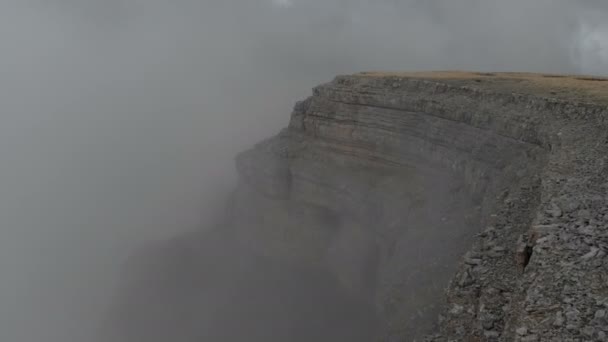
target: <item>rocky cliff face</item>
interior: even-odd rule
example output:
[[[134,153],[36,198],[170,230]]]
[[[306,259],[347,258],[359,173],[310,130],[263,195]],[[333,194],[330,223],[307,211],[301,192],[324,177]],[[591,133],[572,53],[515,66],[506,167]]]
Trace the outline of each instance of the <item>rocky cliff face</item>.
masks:
[[[222,229],[224,239],[250,255],[316,271],[304,274],[327,282],[351,305],[372,323],[364,331],[373,333],[361,340],[398,341],[552,341],[605,340],[608,327],[608,208],[608,111],[602,96],[608,81],[546,75],[453,73],[397,74],[372,73],[340,77],[314,89],[312,96],[296,105],[288,128],[236,158],[240,179]],[[361,324],[346,325],[344,329],[355,333]],[[327,335],[316,340],[338,341],[343,339]]]

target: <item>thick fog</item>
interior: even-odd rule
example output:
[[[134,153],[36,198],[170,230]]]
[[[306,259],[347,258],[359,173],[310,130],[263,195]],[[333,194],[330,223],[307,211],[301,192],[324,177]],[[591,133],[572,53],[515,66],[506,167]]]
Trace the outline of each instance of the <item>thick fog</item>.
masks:
[[[371,70],[463,69],[608,74],[608,5],[605,1],[529,0],[367,0],[1,0],[0,5],[0,257],[0,340],[8,342],[46,342],[93,341],[92,333],[106,307],[122,261],[138,245],[199,228],[214,220],[234,183],[233,158],[235,154],[286,125],[293,102],[308,95],[312,86],[331,79],[335,74]]]

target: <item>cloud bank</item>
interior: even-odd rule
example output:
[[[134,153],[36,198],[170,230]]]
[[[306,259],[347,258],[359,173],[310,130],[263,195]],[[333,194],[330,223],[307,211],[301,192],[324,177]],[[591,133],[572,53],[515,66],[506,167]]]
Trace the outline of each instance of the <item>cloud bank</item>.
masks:
[[[370,70],[466,69],[608,74],[608,5],[605,1],[391,0],[368,1],[358,0],[220,0],[45,0],[20,1],[7,0],[0,3],[0,41],[2,45],[0,90],[0,194],[0,340],[13,342],[60,341],[90,341],[91,332],[113,286],[120,263],[136,245],[201,227],[217,213],[234,180],[232,156],[257,140],[275,133],[286,124],[292,103],[308,94],[311,87],[338,74]]]

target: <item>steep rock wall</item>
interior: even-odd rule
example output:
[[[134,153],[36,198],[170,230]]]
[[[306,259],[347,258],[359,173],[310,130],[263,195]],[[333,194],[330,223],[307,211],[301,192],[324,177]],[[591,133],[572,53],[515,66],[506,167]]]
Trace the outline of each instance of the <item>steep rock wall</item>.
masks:
[[[276,137],[239,156],[237,163],[242,182],[236,194],[235,217],[240,231],[237,235],[264,253],[282,258],[297,258],[329,268],[347,289],[373,302],[384,322],[379,337],[384,340],[410,340],[432,330],[443,299],[444,290],[457,269],[459,259],[465,254],[496,208],[496,196],[518,186],[536,187],[550,147],[541,137],[545,133],[538,129],[541,118],[524,110],[527,105],[515,97],[485,96],[479,92],[424,80],[394,77],[343,76],[314,89],[313,96],[296,105],[289,127]],[[531,216],[523,216],[517,224],[530,225]]]

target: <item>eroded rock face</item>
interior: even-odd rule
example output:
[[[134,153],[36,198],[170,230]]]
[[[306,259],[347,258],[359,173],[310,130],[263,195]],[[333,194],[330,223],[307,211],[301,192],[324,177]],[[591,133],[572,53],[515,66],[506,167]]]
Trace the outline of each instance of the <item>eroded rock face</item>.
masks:
[[[268,341],[422,341],[456,341],[573,340],[582,334],[601,339],[606,324],[606,245],[602,240],[606,234],[607,112],[604,106],[547,98],[545,92],[520,96],[503,84],[521,84],[511,80],[485,87],[482,81],[387,75],[341,76],[314,89],[313,96],[296,105],[288,128],[237,157],[240,181],[233,196],[220,243],[190,247],[193,253],[159,257],[176,263],[166,271],[177,269],[188,291],[165,288],[166,293],[179,293],[179,299],[171,300],[159,311],[179,324],[188,324],[199,340],[214,327],[245,323]],[[218,284],[249,284],[227,293],[203,286],[211,271]],[[240,314],[236,307],[258,307],[268,305],[268,314]],[[202,252],[221,246],[224,262],[213,264],[219,257]],[[187,320],[170,313],[185,306],[192,308]],[[300,300],[285,306],[273,293]],[[209,240],[203,236],[180,239],[189,244]],[[252,341],[236,336],[211,339],[217,341]],[[218,310],[205,310],[213,305],[196,301],[212,297]],[[145,274],[165,274],[155,268]],[[133,338],[129,341],[147,341],[151,339]]]
[[[459,259],[467,250],[493,207],[495,194],[537,174],[543,162],[546,149],[541,146],[533,127],[535,119],[511,109],[500,108],[498,113],[480,110],[481,104],[469,94],[442,85],[413,80],[357,77],[339,77],[334,82],[315,88],[313,96],[297,105],[288,129],[238,158],[238,167],[243,181],[236,195],[235,226],[242,231],[238,236],[261,251],[284,258],[296,258],[328,267],[346,289],[373,303],[385,326],[381,329],[380,338],[384,340],[410,340],[432,330],[443,299],[444,290],[457,268]],[[306,215],[312,221],[301,223],[294,212],[314,207],[332,220]]]

